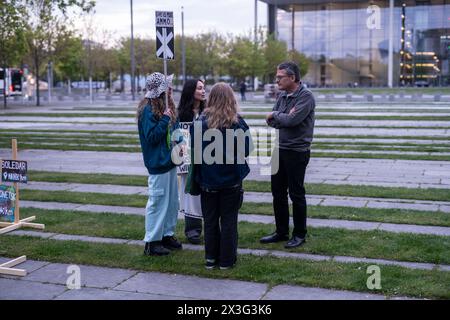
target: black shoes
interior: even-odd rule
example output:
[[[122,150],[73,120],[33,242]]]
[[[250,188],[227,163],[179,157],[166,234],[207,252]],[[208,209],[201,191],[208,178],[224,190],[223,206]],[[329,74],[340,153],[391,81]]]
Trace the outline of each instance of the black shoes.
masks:
[[[287,249],[290,249],[295,248],[300,246],[306,242],[305,237],[302,238],[297,236],[292,236],[292,238],[288,241],[284,247]]]
[[[205,268],[209,270],[213,269],[217,267],[218,267],[218,261],[214,259],[206,259]]]
[[[145,243],[144,255],[151,256],[162,256],[170,254],[170,250],[177,250],[182,249],[182,244],[179,242],[177,240],[174,236],[165,236],[167,237],[163,237],[162,241],[158,241],[148,242]]]
[[[153,256],[161,256],[168,255],[170,252],[171,251],[167,249],[162,246],[161,241],[156,241],[152,242],[146,242],[145,244],[144,255]]]
[[[164,248],[171,250],[178,250],[182,249],[182,244],[173,236],[166,236],[164,237],[163,237],[161,242]]]
[[[271,243],[279,242],[281,241],[285,241],[289,239],[288,236],[289,235],[281,235],[275,232],[270,235],[263,237],[260,239],[260,243],[266,244]]]

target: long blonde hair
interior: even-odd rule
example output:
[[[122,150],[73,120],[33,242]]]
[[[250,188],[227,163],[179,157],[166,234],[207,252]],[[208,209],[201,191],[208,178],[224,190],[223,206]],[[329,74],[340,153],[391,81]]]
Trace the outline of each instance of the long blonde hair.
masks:
[[[213,86],[211,90],[209,95],[204,113],[207,118],[208,128],[213,128],[217,129],[224,128],[230,128],[233,124],[238,122],[237,114],[239,109],[232,88],[227,84],[223,82],[219,82]]]
[[[152,112],[158,120],[162,117],[165,109],[165,94],[164,92],[157,98],[152,99],[146,98],[142,99],[138,106],[136,114],[136,121],[139,122],[142,115],[144,109],[146,105],[151,104],[152,108]],[[169,108],[172,112],[173,116],[171,118],[170,122],[171,124],[175,123],[177,118],[177,114],[174,101],[171,96],[169,99]]]

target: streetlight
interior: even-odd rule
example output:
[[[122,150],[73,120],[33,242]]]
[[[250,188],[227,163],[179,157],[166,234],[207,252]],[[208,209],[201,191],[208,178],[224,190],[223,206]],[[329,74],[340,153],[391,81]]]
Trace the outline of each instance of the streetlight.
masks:
[[[186,55],[185,46],[184,27],[184,7],[181,7],[182,11],[181,13],[182,21],[182,66],[183,84],[183,88],[186,82]]]
[[[131,18],[131,42],[130,46],[131,46],[130,50],[131,60],[131,85],[132,99],[134,102],[135,98],[135,77],[134,79],[135,71],[135,64],[134,45],[133,25],[133,0],[130,0]]]

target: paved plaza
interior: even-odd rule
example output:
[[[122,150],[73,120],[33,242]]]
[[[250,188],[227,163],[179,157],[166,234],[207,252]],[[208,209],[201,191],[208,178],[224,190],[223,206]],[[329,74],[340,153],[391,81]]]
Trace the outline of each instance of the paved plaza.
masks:
[[[351,104],[347,95],[323,96],[319,98],[316,116],[323,117],[383,117],[377,120],[361,119],[317,119],[312,157],[306,175],[306,184],[334,187],[335,195],[306,193],[309,206],[332,210],[363,209],[398,210],[402,212],[447,216],[450,212],[450,122],[450,108],[445,102],[434,102],[435,96],[426,96],[424,104],[417,103],[413,96],[408,97],[410,103],[393,102],[389,105],[382,96],[375,96],[375,101],[367,102],[366,97],[353,97]],[[29,171],[38,172],[147,176],[140,151],[129,151],[138,147],[133,105],[128,101],[96,101],[93,106],[81,101],[76,103],[65,100],[38,108],[30,105],[23,107],[13,105],[10,109],[0,111],[0,130],[9,137],[15,134],[19,141],[19,158],[28,161]],[[70,289],[67,285],[69,264],[30,259],[16,267],[27,270],[26,277],[0,276],[0,299],[91,300],[293,300],[318,299],[341,300],[415,299],[420,297],[404,295],[385,295],[370,291],[362,292],[286,284],[271,285],[266,283],[190,275],[86,265],[79,265],[82,280],[80,289]],[[250,256],[346,264],[360,263],[382,266],[396,266],[408,271],[450,272],[450,263],[399,259],[347,254],[292,252],[275,249],[255,249],[240,246],[237,254]],[[360,220],[310,217],[307,225],[314,230],[339,230],[344,233],[353,231],[437,237],[445,241],[450,237],[450,224],[416,224],[414,220],[398,223],[374,221],[369,217]],[[148,193],[146,186],[128,186],[98,183],[56,182],[30,180],[21,190],[104,195],[125,195],[145,198]],[[75,214],[79,212],[100,215],[106,213],[124,216],[144,216],[144,208],[139,207],[22,199],[21,209],[55,210]],[[0,237],[22,237],[59,242],[72,241],[89,244],[125,245],[142,248],[142,240],[22,229]],[[449,196],[438,200],[428,200],[397,197],[339,195],[340,188],[345,186],[401,189],[447,192]],[[242,113],[253,130],[266,130],[264,120],[257,117],[271,109],[271,105],[258,99],[242,105]],[[245,180],[256,182],[270,182],[268,172],[270,156],[250,157],[251,173]],[[274,225],[274,216],[255,213],[239,214],[239,222],[255,225]],[[270,192],[246,191],[243,203],[269,205],[273,202]],[[11,155],[8,143],[0,140],[0,158],[8,159]],[[183,250],[203,252],[204,246],[184,243]],[[0,247],[0,264],[10,260]],[[120,151],[95,150],[105,148],[124,148]],[[433,157],[426,160],[419,157]]]

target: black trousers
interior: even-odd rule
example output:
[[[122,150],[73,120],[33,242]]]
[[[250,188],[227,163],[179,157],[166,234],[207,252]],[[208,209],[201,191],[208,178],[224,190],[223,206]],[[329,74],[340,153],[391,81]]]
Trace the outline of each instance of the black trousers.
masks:
[[[201,204],[204,221],[205,259],[213,259],[220,262],[220,266],[227,267],[232,266],[236,261],[237,254],[238,236],[237,226],[238,220],[238,212],[241,204],[242,194],[241,187],[236,187],[212,191],[210,190],[202,190],[201,195]]]
[[[293,205],[293,217],[294,227],[292,235],[303,237],[307,234],[306,224],[307,214],[307,205],[305,195],[304,181],[306,168],[310,159],[310,151],[301,152],[279,149],[279,167],[277,172],[271,176],[271,189],[273,197],[273,204],[276,226],[276,232],[281,235],[289,235],[289,215],[288,192]]]

